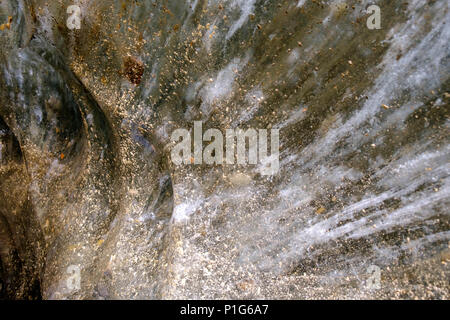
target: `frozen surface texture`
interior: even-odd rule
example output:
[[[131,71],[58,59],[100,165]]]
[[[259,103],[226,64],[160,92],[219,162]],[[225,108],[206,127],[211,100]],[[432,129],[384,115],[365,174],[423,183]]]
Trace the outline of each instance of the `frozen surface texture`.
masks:
[[[242,0],[58,0],[0,0],[0,297],[8,298],[81,299],[270,298],[432,298],[449,299],[450,253],[450,145],[449,135],[450,15],[447,0],[374,1]],[[260,176],[258,166],[173,165],[169,150],[171,133],[178,128],[190,128],[201,119],[204,129],[253,128],[280,128],[280,171],[274,176]],[[381,29],[368,30],[366,9],[373,3],[381,7]],[[80,30],[67,28],[68,6],[77,5],[81,10]],[[80,270],[80,287],[74,277],[73,271]],[[380,285],[373,280],[379,267]]]

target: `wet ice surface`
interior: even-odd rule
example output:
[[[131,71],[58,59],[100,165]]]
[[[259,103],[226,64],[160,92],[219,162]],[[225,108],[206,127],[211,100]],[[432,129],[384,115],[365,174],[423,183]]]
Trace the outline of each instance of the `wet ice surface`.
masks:
[[[27,236],[40,244],[32,246],[27,240],[10,235],[36,262],[29,274],[43,273],[40,288],[44,298],[410,298],[448,298],[450,158],[449,131],[449,14],[447,1],[395,3],[381,3],[382,30],[367,30],[365,8],[372,2],[340,1],[168,1],[165,5],[144,0],[138,4],[80,2],[83,18],[80,31],[67,31],[65,10],[33,0],[33,7],[2,2],[0,18],[26,19],[0,34],[6,46],[0,50],[0,116],[19,142],[24,162],[3,161],[1,193],[8,192],[7,171],[30,177],[14,183],[15,192],[5,200],[29,194],[31,214]],[[229,128],[280,129],[280,171],[274,176],[260,176],[260,166],[174,166],[170,160],[169,137],[174,128],[192,128],[194,120],[202,120],[204,129],[214,128],[224,131]],[[127,56],[146,68],[139,85],[132,85],[122,67]],[[67,286],[67,268],[73,264],[81,268],[81,288],[74,289]],[[23,199],[13,208],[4,200],[2,214],[10,226],[18,223],[9,212],[25,207]],[[368,269],[373,265],[381,269],[380,289],[370,289]],[[0,159],[9,159],[11,140],[1,135]],[[2,261],[9,261],[3,252]]]

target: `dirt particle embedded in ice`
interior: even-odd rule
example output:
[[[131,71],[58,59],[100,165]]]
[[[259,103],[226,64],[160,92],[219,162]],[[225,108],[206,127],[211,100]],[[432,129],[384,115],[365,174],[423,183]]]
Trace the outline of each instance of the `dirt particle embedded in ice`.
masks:
[[[320,214],[319,215],[324,213],[326,210],[324,207],[320,207],[320,208],[316,210],[316,214]]]
[[[144,66],[142,62],[135,58],[130,56],[129,56],[124,59],[124,71],[125,75],[132,84],[139,85],[141,82],[141,80],[144,73]]]
[[[442,251],[440,255],[441,257],[441,261],[444,263],[450,262],[450,249],[445,249],[447,250]]]

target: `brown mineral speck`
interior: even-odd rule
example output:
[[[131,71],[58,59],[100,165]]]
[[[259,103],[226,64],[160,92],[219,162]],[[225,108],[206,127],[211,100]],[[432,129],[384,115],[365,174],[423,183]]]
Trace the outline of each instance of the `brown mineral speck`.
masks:
[[[129,56],[124,60],[124,72],[126,76],[130,82],[136,85],[139,85],[141,81],[144,71],[144,66],[142,62],[137,60],[136,58]]]
[[[449,249],[442,251],[440,255],[441,255],[441,261],[445,263],[450,262],[450,249]]]
[[[316,214],[322,214],[327,210],[323,207],[320,207],[320,208],[316,210]]]
[[[6,28],[10,29],[12,21],[12,16],[9,16],[8,18],[8,22],[5,24]]]
[[[238,284],[239,289],[244,290],[242,291],[246,291],[248,290],[254,285],[254,281],[252,280],[246,280],[248,281],[243,281],[239,283]]]

